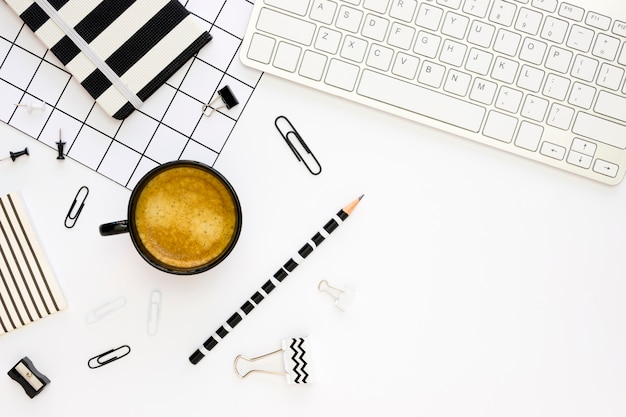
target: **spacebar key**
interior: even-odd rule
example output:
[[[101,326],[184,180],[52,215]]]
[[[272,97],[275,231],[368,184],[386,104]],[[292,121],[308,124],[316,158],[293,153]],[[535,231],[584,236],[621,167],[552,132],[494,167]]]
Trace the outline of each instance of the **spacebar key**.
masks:
[[[479,132],[485,113],[485,108],[409,83],[399,80],[365,69],[357,89],[358,94],[429,118],[474,132]]]

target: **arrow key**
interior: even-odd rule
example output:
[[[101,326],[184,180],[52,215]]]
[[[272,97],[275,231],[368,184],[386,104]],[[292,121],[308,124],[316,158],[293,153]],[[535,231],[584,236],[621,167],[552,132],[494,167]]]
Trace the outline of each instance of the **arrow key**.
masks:
[[[597,147],[594,143],[580,139],[581,138],[574,138],[571,146],[571,150],[579,153],[593,157],[595,153]]]
[[[610,177],[615,178],[619,169],[618,165],[614,164],[610,162],[599,159],[597,159],[593,167],[593,171]]]

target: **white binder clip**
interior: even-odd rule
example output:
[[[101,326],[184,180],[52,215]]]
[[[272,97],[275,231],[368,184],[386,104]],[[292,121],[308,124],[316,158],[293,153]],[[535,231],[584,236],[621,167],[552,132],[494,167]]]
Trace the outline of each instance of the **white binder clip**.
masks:
[[[323,292],[325,292],[335,299],[334,306],[343,311],[344,311],[348,308],[351,303],[354,296],[354,290],[348,287],[344,287],[343,289],[336,288],[328,284],[327,280],[322,280],[318,285],[318,289]]]
[[[277,375],[284,375],[288,384],[307,384],[312,382],[312,378],[310,374],[310,358],[308,338],[291,338],[282,340],[282,347],[275,351],[259,356],[252,358],[248,358],[239,354],[235,359],[234,364],[235,373],[241,378],[244,378],[253,373],[263,373]],[[252,369],[242,374],[239,370],[238,363],[241,359],[247,362],[256,362],[279,353],[282,352],[283,366],[284,370],[279,371],[262,369]]]

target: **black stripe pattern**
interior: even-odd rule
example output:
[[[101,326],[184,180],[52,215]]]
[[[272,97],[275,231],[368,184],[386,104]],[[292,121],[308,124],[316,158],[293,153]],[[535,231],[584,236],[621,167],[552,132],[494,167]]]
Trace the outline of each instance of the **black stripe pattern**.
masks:
[[[309,365],[308,357],[307,353],[308,349],[307,339],[303,338],[286,339],[289,343],[288,348],[284,348],[285,361],[286,365],[287,379],[288,383],[299,384],[305,384],[310,382]]]
[[[121,79],[132,67],[141,72],[145,64],[148,76],[132,91],[141,101],[145,101],[174,73],[212,39],[209,33],[198,28],[194,21],[186,19],[190,14],[179,1],[173,0],[168,2],[145,21],[141,27],[127,29],[126,40],[108,56],[99,58]],[[74,31],[89,45],[103,33],[130,9],[149,5],[153,0],[104,0],[73,26]],[[94,62],[96,69],[84,77],[74,74],[89,94],[114,118],[123,119],[132,113],[134,107],[129,100],[112,101],[111,94],[105,94],[111,88],[116,89],[115,84]],[[34,31],[64,65],[68,65],[81,54],[80,48],[67,35],[53,43],[38,32],[51,19],[40,6],[34,3],[19,15],[29,28]],[[144,62],[140,61],[174,30],[179,37],[179,31],[196,35],[182,39],[177,44],[177,50],[168,50],[171,55],[159,62],[160,68],[154,68],[155,59]],[[74,3],[82,0],[48,0],[51,6],[62,14],[62,7],[69,7]],[[124,96],[120,89],[117,97]]]
[[[16,194],[10,194],[0,198],[0,335],[64,309],[66,305],[51,269],[43,255],[41,249],[27,217],[20,197]]]

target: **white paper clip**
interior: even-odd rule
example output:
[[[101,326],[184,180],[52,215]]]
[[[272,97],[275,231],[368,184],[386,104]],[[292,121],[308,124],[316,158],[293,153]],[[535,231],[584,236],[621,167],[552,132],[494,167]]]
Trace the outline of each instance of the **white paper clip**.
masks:
[[[123,308],[126,304],[126,299],[121,296],[104,304],[92,311],[87,314],[85,320],[86,324],[93,324],[111,315],[117,311]]]
[[[327,280],[322,280],[318,285],[318,289],[323,292],[325,292],[335,299],[334,306],[343,311],[344,311],[348,308],[351,303],[354,296],[354,290],[348,287],[344,287],[343,289],[336,288],[328,284]]]
[[[162,293],[158,290],[153,290],[150,296],[150,299],[148,312],[147,331],[150,336],[155,336],[158,331],[158,326],[160,321],[160,317],[162,298]]]
[[[262,373],[278,375],[284,375],[288,384],[307,384],[312,382],[311,372],[309,343],[308,338],[291,338],[282,340],[282,347],[278,350],[253,358],[248,358],[239,354],[235,359],[234,364],[235,373],[241,378],[244,378],[253,373]],[[239,370],[238,365],[239,361],[254,362],[261,360],[280,353],[282,351],[283,366],[284,370],[276,371],[278,370],[254,369],[250,370],[242,374]]]
[[[40,101],[36,103],[33,103],[29,101],[30,102],[24,103],[19,103],[15,105],[18,107],[25,107],[28,113],[32,112],[34,110],[45,111],[46,107],[46,103],[44,101]]]

